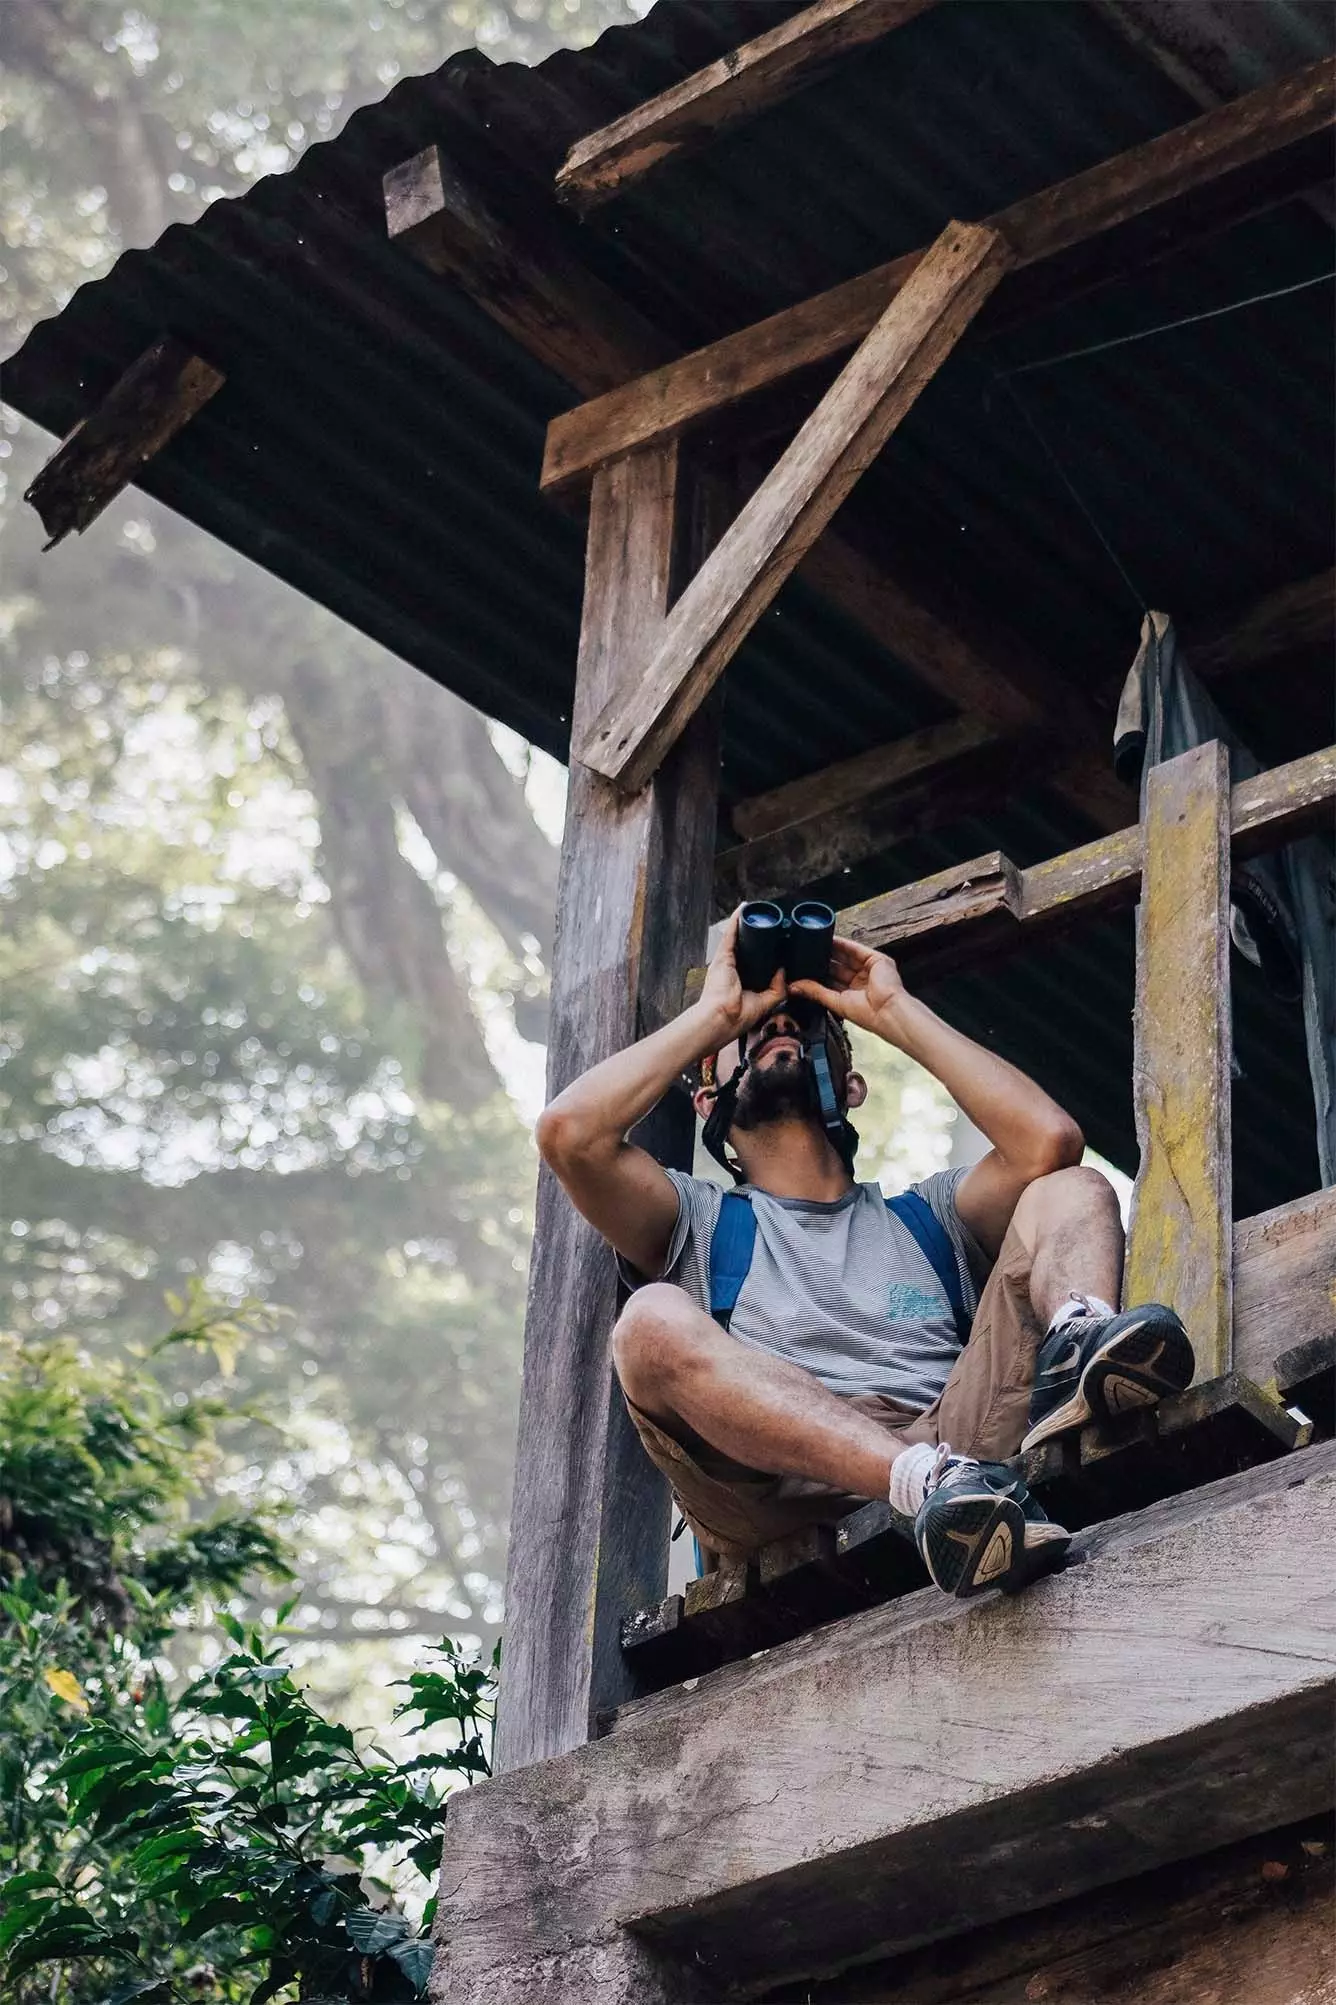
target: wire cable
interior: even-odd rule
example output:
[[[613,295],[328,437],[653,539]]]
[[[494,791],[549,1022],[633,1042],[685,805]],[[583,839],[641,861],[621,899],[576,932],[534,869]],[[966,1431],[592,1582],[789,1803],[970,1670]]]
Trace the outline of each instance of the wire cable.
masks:
[[[1288,296],[1336,279],[1336,269],[1290,285],[1253,295],[1247,298],[1088,346],[1031,361],[998,373],[1001,381],[1073,360],[1102,353],[1181,328],[1233,313],[1254,305]]]

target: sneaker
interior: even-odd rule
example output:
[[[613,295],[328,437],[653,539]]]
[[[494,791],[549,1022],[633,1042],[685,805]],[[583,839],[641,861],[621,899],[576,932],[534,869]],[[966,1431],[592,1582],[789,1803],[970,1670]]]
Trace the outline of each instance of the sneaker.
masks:
[[[1013,1592],[1060,1564],[1072,1535],[1047,1517],[1017,1473],[1007,1465],[954,1456],[929,1477],[927,1495],[913,1523],[913,1536],[934,1583],[944,1592],[963,1599],[993,1587]]]
[[[1048,1334],[1041,1345],[1029,1413],[1029,1428],[1021,1444],[1022,1451],[1093,1421],[1107,1422],[1155,1405],[1164,1397],[1183,1390],[1192,1380],[1195,1362],[1190,1340],[1178,1315],[1165,1305],[1151,1304],[1108,1317],[1089,1316],[1070,1319]]]

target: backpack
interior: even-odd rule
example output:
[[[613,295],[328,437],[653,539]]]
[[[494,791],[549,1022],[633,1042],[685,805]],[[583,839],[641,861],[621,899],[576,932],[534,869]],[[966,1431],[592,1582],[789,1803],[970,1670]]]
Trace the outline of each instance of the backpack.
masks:
[[[756,1237],[756,1220],[749,1197],[729,1191],[723,1195],[719,1216],[711,1240],[709,1255],[710,1314],[726,1331],[750,1268]],[[945,1229],[926,1201],[913,1191],[886,1200],[887,1209],[906,1225],[931,1266],[950,1307],[961,1345],[968,1341],[972,1321],[966,1311],[955,1254]]]

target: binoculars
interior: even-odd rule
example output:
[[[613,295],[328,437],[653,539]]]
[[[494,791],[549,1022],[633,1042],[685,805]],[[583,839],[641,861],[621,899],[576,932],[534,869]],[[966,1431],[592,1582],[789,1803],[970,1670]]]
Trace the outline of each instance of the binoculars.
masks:
[[[736,965],[744,989],[758,993],[768,988],[781,967],[789,981],[809,979],[823,983],[828,975],[836,912],[819,900],[795,903],[789,911],[770,901],[753,901],[741,907],[735,950]]]

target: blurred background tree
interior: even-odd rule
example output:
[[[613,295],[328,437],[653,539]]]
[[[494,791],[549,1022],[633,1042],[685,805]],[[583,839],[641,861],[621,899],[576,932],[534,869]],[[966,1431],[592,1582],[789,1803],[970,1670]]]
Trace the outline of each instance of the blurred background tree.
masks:
[[[0,585],[0,666],[9,743],[0,779],[0,1138],[5,1148],[0,1323],[45,1339],[73,1329],[113,1356],[160,1327],[162,1293],[195,1275],[225,1302],[261,1295],[290,1314],[223,1371],[175,1353],[163,1364],[173,1396],[262,1397],[284,1427],[242,1440],[228,1481],[248,1509],[279,1497],[293,1506],[303,1599],[290,1620],[323,1698],[370,1715],[388,1680],[443,1628],[491,1648],[500,1605],[534,1161],[527,1127],[539,1102],[561,771],[311,604],[140,495],[126,494],[85,537],[42,559],[37,519],[17,501],[51,444],[9,412],[0,441],[6,512]],[[4,350],[120,254],[292,161],[405,72],[430,70],[461,45],[528,62],[645,10],[641,0],[334,0],[11,0],[0,14]],[[893,1053],[878,1053],[878,1131],[867,1167],[921,1173],[945,1157],[942,1122],[916,1132]]]

